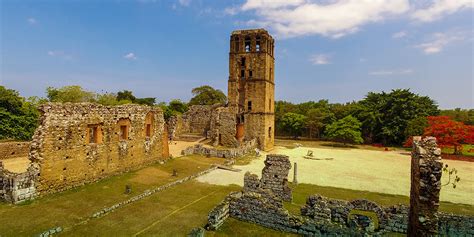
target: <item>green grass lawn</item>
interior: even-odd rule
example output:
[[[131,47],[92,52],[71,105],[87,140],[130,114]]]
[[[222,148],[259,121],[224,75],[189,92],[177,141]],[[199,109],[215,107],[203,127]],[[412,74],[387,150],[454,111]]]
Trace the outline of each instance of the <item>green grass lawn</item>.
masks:
[[[463,147],[462,151],[462,155],[469,156],[474,156],[474,145],[468,144],[466,144],[461,147]],[[453,154],[454,150],[453,148],[443,148],[442,151],[443,153],[448,154]]]

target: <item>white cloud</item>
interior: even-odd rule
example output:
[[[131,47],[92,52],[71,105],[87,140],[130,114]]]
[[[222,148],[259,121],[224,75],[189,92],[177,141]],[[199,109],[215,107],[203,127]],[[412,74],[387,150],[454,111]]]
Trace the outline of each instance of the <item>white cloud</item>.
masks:
[[[190,5],[191,4],[191,0],[180,0],[178,1],[181,6],[185,6],[186,7]]]
[[[397,32],[392,35],[392,38],[399,39],[397,38],[402,38],[407,36],[407,33],[404,31],[399,31],[401,32]]]
[[[454,13],[463,9],[468,9],[473,7],[473,0],[435,0],[431,5],[426,8],[420,9],[415,10],[411,16],[415,20],[423,22],[431,22],[440,19],[445,16]]]
[[[123,56],[125,59],[130,60],[136,60],[138,59],[136,55],[133,53],[131,52]]]
[[[56,50],[51,50],[47,52],[48,55],[52,57],[56,57],[61,58],[66,60],[70,60],[74,58],[69,54],[65,53],[64,51]]]
[[[34,18],[31,17],[27,19],[27,22],[32,25],[36,24],[37,22],[38,21]]]
[[[408,0],[331,0],[320,2],[309,0],[248,0],[238,9],[241,11],[255,11],[257,18],[247,22],[248,25],[268,27],[275,31],[278,36],[285,37],[293,37],[318,34],[329,37],[338,38],[351,33],[358,31],[360,27],[369,23],[382,21],[388,17],[406,13],[409,9],[409,4]]]
[[[445,33],[434,33],[430,38],[430,39],[421,44],[415,45],[415,48],[418,48],[422,49],[425,54],[435,54],[441,52],[447,45],[452,43],[456,41],[460,41],[465,39],[465,32],[455,31],[451,31],[453,32]]]
[[[404,75],[413,73],[413,70],[411,69],[398,69],[394,70],[382,70],[372,71],[368,73],[369,75],[376,76],[382,76],[399,75]]]
[[[314,65],[323,65],[330,64],[330,56],[326,54],[317,54],[310,56],[309,61]]]

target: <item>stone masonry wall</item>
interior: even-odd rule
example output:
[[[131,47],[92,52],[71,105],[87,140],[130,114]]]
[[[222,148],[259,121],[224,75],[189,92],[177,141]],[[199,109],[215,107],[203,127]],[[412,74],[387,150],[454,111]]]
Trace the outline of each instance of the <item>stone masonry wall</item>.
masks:
[[[0,160],[5,159],[7,159],[19,157],[27,157],[29,152],[30,142],[1,142],[0,145]]]
[[[2,200],[13,203],[18,203],[27,200],[33,199],[36,195],[35,181],[37,177],[37,169],[34,168],[33,165],[34,164],[30,165],[26,172],[20,173],[13,173],[8,171],[4,169],[2,162],[0,160],[0,200]]]
[[[229,195],[209,213],[207,229],[214,230],[221,226],[227,217],[231,217],[250,222],[281,231],[301,234],[307,236],[381,236],[389,232],[396,232],[406,234],[408,230],[409,207],[401,205],[385,207],[364,199],[357,199],[351,201],[332,199],[318,195],[312,195],[308,197],[305,205],[301,207],[301,215],[291,215],[283,206],[283,199],[272,190],[275,186],[265,184],[263,175],[268,175],[268,179],[275,183],[282,184],[288,177],[283,175],[290,165],[283,161],[284,157],[276,158],[269,154],[262,174],[263,179],[259,180],[257,175],[246,172],[244,179],[244,186],[241,192],[234,192]],[[437,218],[437,232],[442,236],[474,236],[474,216],[457,215],[440,212],[436,212]],[[280,170],[281,174],[270,178],[271,170]],[[426,139],[424,145],[433,148],[432,139]],[[282,189],[276,189],[277,194]],[[415,154],[419,153],[419,148]]]
[[[441,187],[441,183],[442,169],[443,165],[441,161],[441,149],[437,147],[436,138],[432,137],[413,137],[413,145],[411,165],[411,180],[410,207],[408,236],[431,236],[437,234],[438,230],[438,219],[437,212],[439,205],[439,195]]]
[[[162,110],[154,107],[135,105],[109,106],[87,103],[70,104],[49,103],[39,107],[42,114],[40,125],[34,134],[29,157],[38,173],[38,178],[36,182],[36,188],[40,194],[61,191],[76,186],[101,179],[108,176],[137,168],[160,160],[167,159],[166,150],[162,148],[167,144],[164,134],[164,122]]]
[[[288,201],[292,201],[292,194],[291,190],[288,185],[288,175],[291,168],[291,164],[289,160],[289,157],[285,155],[269,154],[266,158],[265,162],[265,166],[262,171],[261,185],[263,189],[267,189],[272,190],[273,193],[283,200]]]
[[[193,146],[188,147],[181,152],[182,155],[201,154],[209,157],[230,158],[235,158],[240,157],[246,154],[253,152],[257,146],[256,140],[255,139],[246,142],[240,146],[236,148],[224,148],[206,147],[201,144],[197,144]]]

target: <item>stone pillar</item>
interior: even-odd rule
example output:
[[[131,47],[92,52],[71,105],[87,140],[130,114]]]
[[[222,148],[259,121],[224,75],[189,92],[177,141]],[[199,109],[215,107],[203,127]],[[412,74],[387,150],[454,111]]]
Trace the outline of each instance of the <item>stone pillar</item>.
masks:
[[[298,184],[297,175],[297,164],[298,163],[294,162],[294,171],[293,184],[297,185]]]
[[[408,230],[408,236],[413,237],[433,236],[438,234],[438,219],[437,212],[439,205],[439,195],[441,187],[441,178],[443,165],[441,161],[441,150],[437,146],[435,137],[414,137],[411,164],[411,179],[410,206]]]
[[[288,156],[284,155],[272,154],[268,154],[265,161],[265,166],[262,171],[261,186],[264,189],[268,189],[272,190],[275,195],[286,201],[292,201],[292,192],[288,185],[288,178],[289,172],[291,168],[291,163]]]

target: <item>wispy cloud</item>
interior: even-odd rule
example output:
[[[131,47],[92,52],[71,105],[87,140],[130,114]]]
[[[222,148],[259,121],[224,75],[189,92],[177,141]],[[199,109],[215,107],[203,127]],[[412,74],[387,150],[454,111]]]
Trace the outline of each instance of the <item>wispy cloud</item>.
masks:
[[[454,42],[464,40],[465,38],[465,32],[457,31],[452,31],[448,33],[441,33],[439,32],[434,34],[430,36],[428,40],[422,43],[415,45],[415,48],[419,48],[422,49],[425,54],[435,54],[440,52],[448,45]]]
[[[71,60],[73,59],[72,55],[68,54],[63,51],[57,50],[51,50],[47,52],[48,55],[52,57],[62,58],[63,59],[67,60]]]
[[[128,60],[136,60],[139,58],[132,52],[131,52],[127,54],[122,57]]]
[[[382,76],[399,75],[404,75],[413,73],[413,70],[411,69],[396,69],[394,70],[378,70],[369,72],[368,74],[374,76]]]
[[[358,31],[360,27],[368,23],[381,21],[391,16],[402,14],[409,10],[409,0],[370,1],[350,0],[313,1],[303,0],[247,0],[238,10],[243,12],[248,11],[255,12],[257,18],[247,21],[248,25],[261,26],[269,27],[275,31],[278,36],[285,37],[294,37],[317,34],[334,38],[338,38],[354,32]],[[236,9],[228,9],[228,13],[235,13]]]
[[[27,19],[27,22],[32,25],[33,25],[37,24],[37,20],[35,18],[31,17]]]
[[[461,10],[466,9],[473,8],[474,4],[473,4],[472,0],[435,0],[431,5],[425,8],[415,10],[411,16],[414,19],[421,22],[431,22],[440,19],[445,16],[449,15]]]
[[[329,55],[325,54],[315,54],[310,56],[309,61],[314,65],[324,65],[332,63],[330,61],[330,59],[331,57]]]
[[[182,6],[187,7],[191,4],[191,0],[178,0],[179,4]]]
[[[397,39],[402,38],[407,36],[407,33],[404,31],[399,31],[401,32],[397,32],[392,35],[392,38]]]

